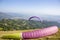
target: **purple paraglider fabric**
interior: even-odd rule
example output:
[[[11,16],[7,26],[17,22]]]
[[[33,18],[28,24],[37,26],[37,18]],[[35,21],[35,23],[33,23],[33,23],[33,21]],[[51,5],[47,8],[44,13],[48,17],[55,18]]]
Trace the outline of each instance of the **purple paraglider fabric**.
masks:
[[[57,32],[58,31],[58,27],[56,26],[50,26],[52,27],[45,28],[38,30],[33,31],[25,32],[22,33],[22,37],[26,39],[34,38],[38,38],[42,37],[53,34]]]
[[[29,22],[32,18],[36,18],[41,22],[42,21],[39,17],[35,16],[33,16],[29,18]]]

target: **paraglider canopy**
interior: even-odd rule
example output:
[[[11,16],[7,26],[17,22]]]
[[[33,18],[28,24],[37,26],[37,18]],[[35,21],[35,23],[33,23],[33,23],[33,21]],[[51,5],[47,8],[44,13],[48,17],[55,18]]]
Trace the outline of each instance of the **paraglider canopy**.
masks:
[[[44,27],[40,25],[44,25],[41,19],[42,18],[40,18],[37,16],[31,16],[28,20],[29,25],[33,28],[42,28]]]
[[[28,19],[29,21],[33,18],[37,18],[40,22],[42,22],[40,18],[36,16],[33,16]]]

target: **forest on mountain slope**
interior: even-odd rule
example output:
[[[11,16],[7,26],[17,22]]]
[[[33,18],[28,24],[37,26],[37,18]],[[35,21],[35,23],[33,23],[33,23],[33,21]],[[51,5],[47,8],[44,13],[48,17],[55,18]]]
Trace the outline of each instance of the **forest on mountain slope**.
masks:
[[[23,30],[34,29],[38,29],[47,27],[56,25],[56,26],[60,27],[60,23],[53,21],[46,21],[44,20],[43,22],[31,20],[31,21],[23,19],[8,19],[4,18],[6,19],[1,19],[0,22],[0,30],[8,31],[9,30]]]

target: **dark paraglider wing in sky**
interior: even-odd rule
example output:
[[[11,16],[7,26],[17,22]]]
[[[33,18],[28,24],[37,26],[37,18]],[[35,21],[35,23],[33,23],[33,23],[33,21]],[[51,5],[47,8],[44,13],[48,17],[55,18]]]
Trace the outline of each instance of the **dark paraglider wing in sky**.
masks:
[[[29,21],[33,18],[37,18],[41,23],[42,21],[39,17],[35,16],[33,16],[28,19]]]

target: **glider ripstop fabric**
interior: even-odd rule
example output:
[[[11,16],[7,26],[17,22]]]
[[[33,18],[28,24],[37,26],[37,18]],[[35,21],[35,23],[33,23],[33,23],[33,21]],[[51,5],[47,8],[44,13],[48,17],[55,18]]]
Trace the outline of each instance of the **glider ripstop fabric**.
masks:
[[[38,30],[27,32],[23,32],[22,35],[23,38],[37,38],[49,35],[56,33],[58,31],[58,27],[56,26],[50,26],[52,27],[45,28]]]

